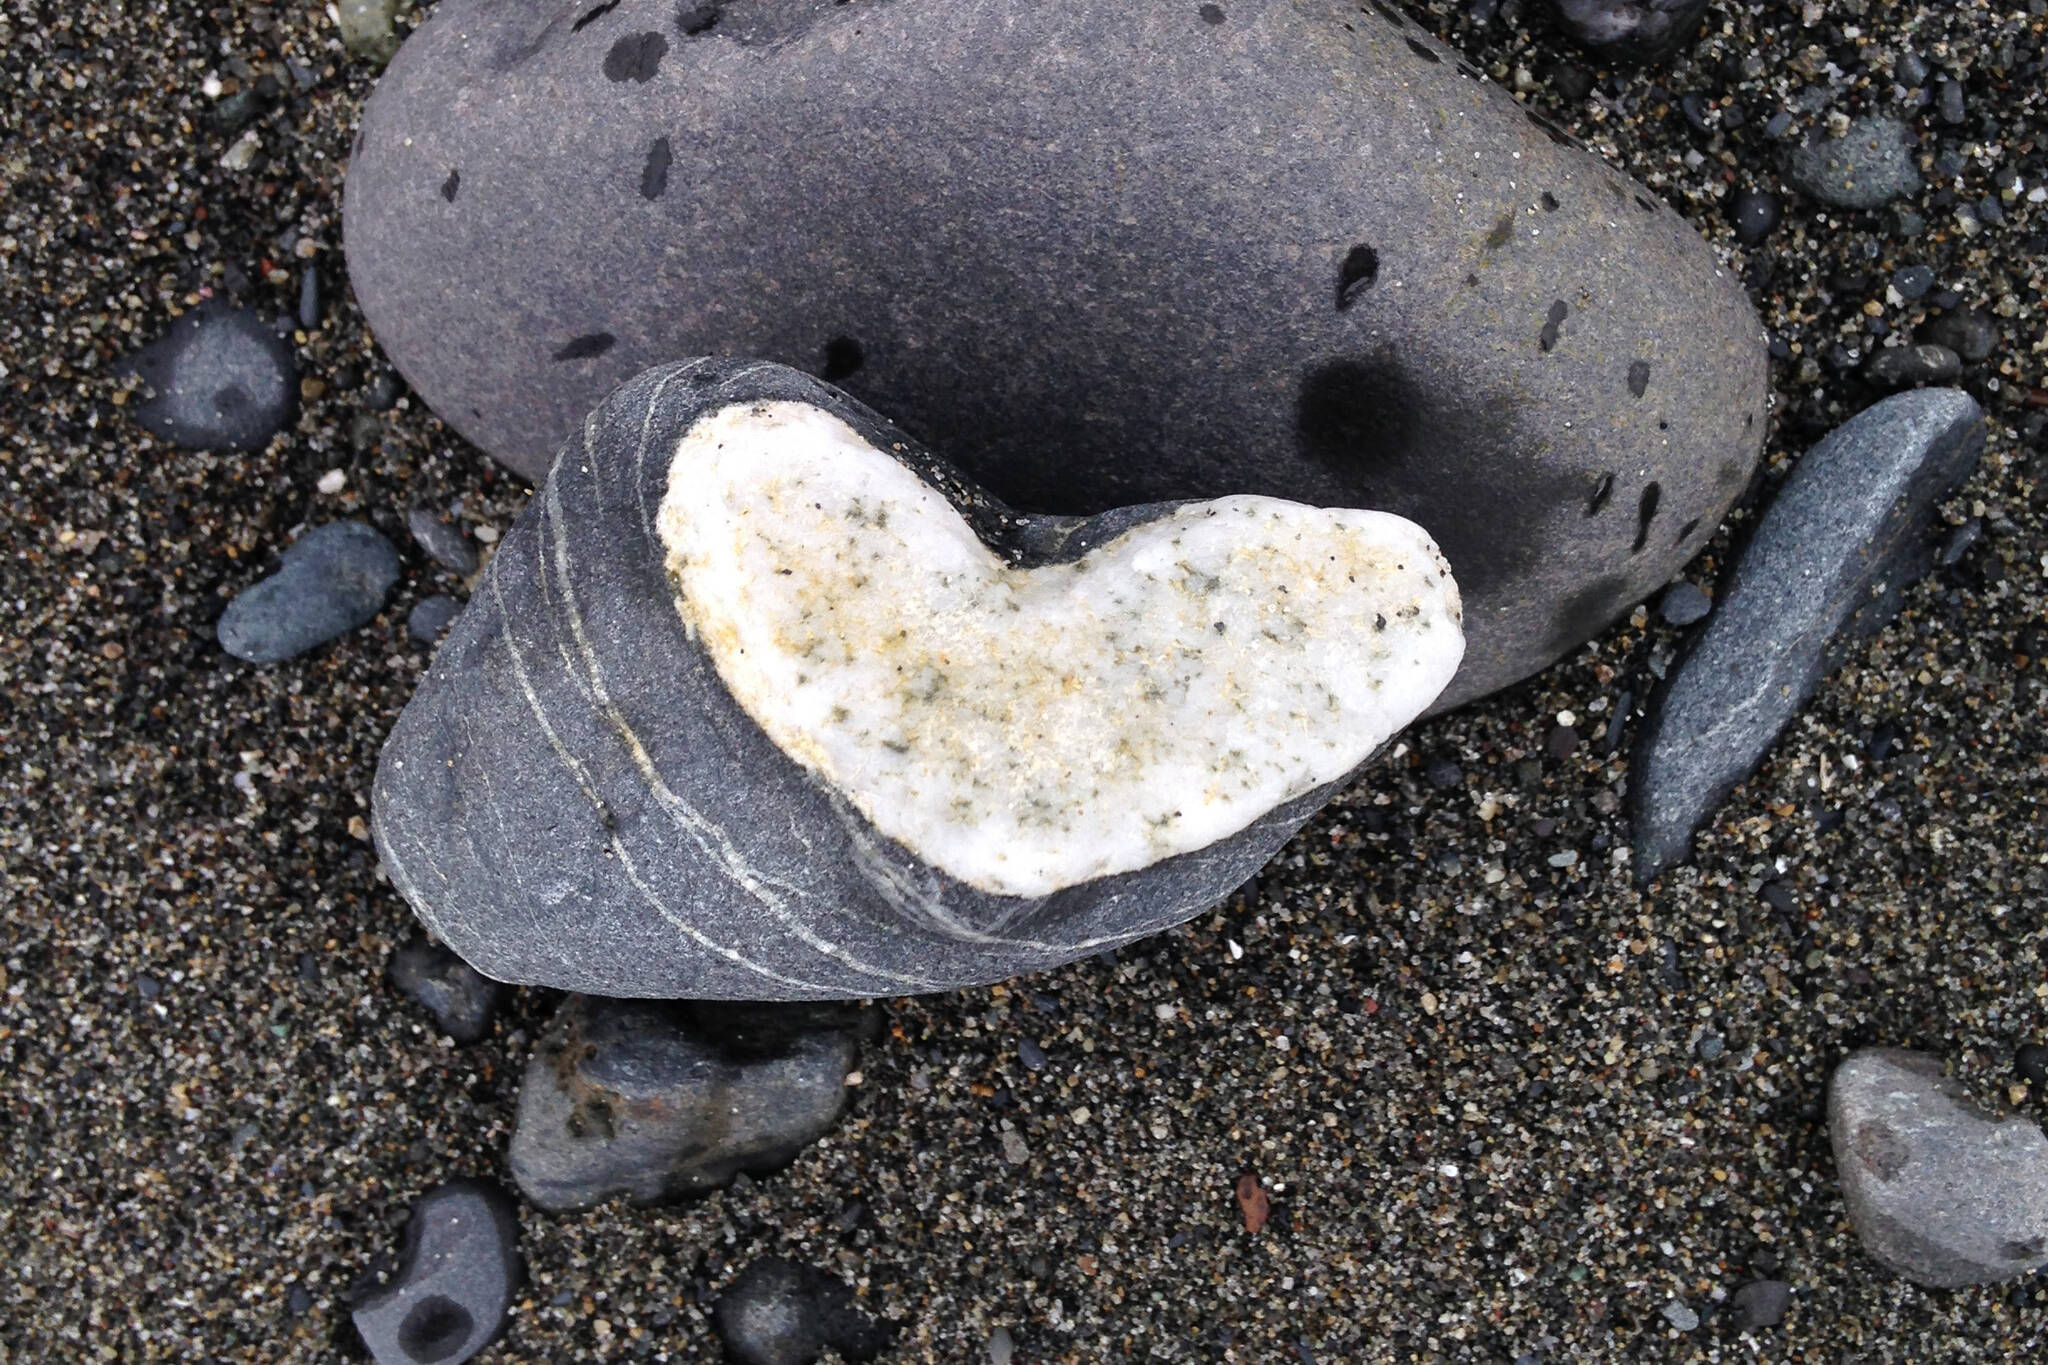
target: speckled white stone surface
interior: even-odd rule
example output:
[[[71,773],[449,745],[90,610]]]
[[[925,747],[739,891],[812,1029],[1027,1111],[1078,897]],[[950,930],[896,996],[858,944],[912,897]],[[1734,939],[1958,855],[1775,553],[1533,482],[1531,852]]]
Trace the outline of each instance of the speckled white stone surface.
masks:
[[[990,552],[941,494],[829,412],[786,401],[727,407],[698,420],[676,447],[658,524],[680,611],[737,701],[783,751],[838,789],[876,828],[960,881],[995,894],[1030,896],[1148,865],[1232,835],[1281,802],[1342,776],[1427,706],[1454,675],[1463,650],[1458,591],[1437,548],[1417,525],[1389,514],[1242,496],[1183,506],[1068,563],[1014,569]]]

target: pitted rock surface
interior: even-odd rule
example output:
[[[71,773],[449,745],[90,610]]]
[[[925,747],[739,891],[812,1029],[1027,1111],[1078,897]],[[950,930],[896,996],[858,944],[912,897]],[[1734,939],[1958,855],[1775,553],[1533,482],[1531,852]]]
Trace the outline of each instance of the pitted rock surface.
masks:
[[[611,387],[647,366],[698,353],[759,356],[816,372],[893,418],[1015,507],[1058,514],[1243,492],[1401,513],[1436,537],[1466,593],[1471,648],[1440,710],[1527,676],[1651,594],[1697,552],[1746,481],[1766,435],[1764,338],[1749,303],[1700,238],[1652,194],[1578,148],[1386,5],[1243,3],[1212,23],[1200,10],[1095,1],[1024,7],[992,0],[671,4],[668,0],[519,5],[446,0],[407,42],[368,105],[347,186],[346,237],[353,283],[381,343],[439,415],[533,479]]]

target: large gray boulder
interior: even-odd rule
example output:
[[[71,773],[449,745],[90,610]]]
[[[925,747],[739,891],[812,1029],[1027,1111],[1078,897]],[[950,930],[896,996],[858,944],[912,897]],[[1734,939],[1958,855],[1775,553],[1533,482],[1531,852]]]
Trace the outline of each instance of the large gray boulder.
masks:
[[[353,285],[382,345],[437,413],[485,449],[535,480],[592,406],[632,373],[691,354],[757,355],[818,373],[896,420],[1015,507],[1068,514],[1239,491],[1400,512],[1444,546],[1467,597],[1471,649],[1440,710],[1528,676],[1664,584],[1699,549],[1745,483],[1766,435],[1763,331],[1742,291],[1695,232],[1652,194],[1577,147],[1387,5],[1241,0],[1218,6],[941,0],[443,1],[402,49],[366,107],[347,185],[345,236]]]
[[[1184,921],[1229,893],[1453,677],[1461,652],[1458,597],[1440,554],[1415,525],[1384,514],[1243,497],[1121,509],[1086,519],[1021,516],[989,497],[872,412],[811,377],[770,363],[703,360],[656,368],[622,387],[588,422],[492,559],[384,748],[373,790],[373,831],[388,874],[436,936],[490,977],[605,996],[805,1000],[947,989],[1058,965]]]

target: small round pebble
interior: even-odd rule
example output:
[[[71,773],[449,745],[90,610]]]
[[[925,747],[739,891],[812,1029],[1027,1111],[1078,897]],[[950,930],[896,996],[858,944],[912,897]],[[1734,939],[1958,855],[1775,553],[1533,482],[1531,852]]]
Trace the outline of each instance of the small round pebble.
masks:
[[[1737,1328],[1744,1331],[1776,1326],[1781,1323],[1789,1307],[1792,1291],[1790,1285],[1782,1280],[1755,1280],[1738,1288],[1731,1297],[1730,1304]]]
[[[1853,122],[1841,139],[1821,139],[1792,149],[1786,161],[1786,176],[1795,187],[1812,198],[1836,207],[1855,209],[1875,208],[1920,188],[1922,181],[1916,165],[1911,131],[1892,117],[1873,115]]]
[[[1728,214],[1739,242],[1745,245],[1757,245],[1767,238],[1782,219],[1782,202],[1775,193],[1750,187],[1735,191],[1728,199]]]
[[[1005,1327],[997,1326],[991,1331],[987,1345],[989,1365],[1011,1365],[1015,1355],[1015,1346],[1010,1333]]]
[[[290,658],[367,623],[377,615],[401,571],[397,552],[379,532],[361,521],[329,522],[304,534],[284,552],[279,571],[236,594],[217,624],[217,639],[228,653],[251,663],[268,664]]]
[[[742,1365],[812,1365],[828,1346],[849,1362],[872,1361],[888,1344],[893,1331],[855,1308],[851,1288],[835,1276],[776,1257],[764,1257],[747,1266],[714,1304],[713,1321],[731,1359]]]
[[[1659,614],[1665,623],[1680,627],[1692,625],[1704,619],[1712,611],[1712,601],[1703,589],[1687,580],[1671,585],[1664,594],[1659,605]]]
[[[1019,1041],[1017,1048],[1019,1059],[1027,1069],[1035,1072],[1043,1069],[1047,1061],[1047,1057],[1042,1047],[1033,1039],[1025,1038]]]
[[[419,643],[431,645],[438,642],[462,612],[462,603],[445,594],[437,594],[421,600],[409,614],[407,626],[410,637]]]
[[[1463,775],[1458,763],[1445,756],[1437,755],[1431,757],[1425,764],[1423,772],[1424,779],[1431,788],[1439,791],[1452,790],[1462,785]]]
[[[401,947],[392,957],[389,972],[393,985],[431,1011],[439,1027],[457,1043],[470,1044],[489,1036],[494,1018],[509,990],[504,984],[483,976],[444,946],[423,940]]]
[[[1684,1302],[1675,1299],[1667,1302],[1662,1309],[1663,1316],[1677,1331],[1689,1333],[1697,1329],[1701,1323],[1698,1313]]]
[[[1987,359],[1996,347],[1998,339],[1997,326],[1991,317],[1976,309],[1951,309],[1924,323],[1918,331],[1918,340],[1944,348],[1956,354],[1962,361],[1974,363]]]
[[[216,302],[201,306],[176,320],[165,337],[142,349],[117,369],[117,374],[140,377],[154,393],[129,407],[136,421],[153,434],[189,449],[253,450],[262,448],[288,419],[297,385],[293,350],[250,309],[229,308]]]
[[[1929,292],[1935,281],[1934,270],[1924,265],[1908,265],[1896,270],[1892,280],[1892,287],[1902,299],[1910,301],[1921,299]]]

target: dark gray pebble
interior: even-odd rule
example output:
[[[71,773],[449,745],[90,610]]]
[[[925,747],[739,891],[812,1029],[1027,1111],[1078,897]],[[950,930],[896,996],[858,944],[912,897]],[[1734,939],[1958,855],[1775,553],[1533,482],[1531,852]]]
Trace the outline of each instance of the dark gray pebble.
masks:
[[[1908,265],[1896,271],[1892,280],[1892,287],[1901,298],[1909,301],[1918,300],[1927,294],[1935,282],[1935,276],[1932,269],[1924,265]]]
[[[1574,39],[1602,57],[1624,62],[1650,62],[1666,57],[1690,45],[1698,34],[1708,0],[1553,0],[1560,24]]]
[[[1990,316],[1977,309],[1953,309],[1930,319],[1921,326],[1917,334],[1920,341],[1946,348],[1965,362],[1976,363],[1987,359],[1996,347],[1999,338],[1997,324]]]
[[[1954,80],[1944,80],[1938,83],[1937,100],[1937,110],[1943,122],[1950,125],[1957,125],[1963,122],[1966,116],[1966,105],[1964,92],[1960,83]]]
[[[1705,591],[1692,582],[1681,582],[1671,586],[1664,594],[1659,605],[1659,616],[1669,625],[1680,627],[1692,625],[1706,618],[1712,610],[1712,601]]]
[[[1462,786],[1463,776],[1458,764],[1446,756],[1436,754],[1425,763],[1423,774],[1425,780],[1432,789],[1440,791],[1450,790]]]
[[[2027,1044],[2019,1048],[2016,1057],[2016,1067],[2023,1079],[2034,1084],[2048,1083],[2048,1048],[2038,1044]]]
[[[388,371],[379,371],[371,381],[364,395],[364,403],[371,411],[387,411],[394,407],[400,395],[399,383],[395,375]]]
[[[1948,1078],[1938,1056],[1892,1049],[1862,1049],[1848,1057],[1830,1078],[1827,1115],[1830,1139],[1850,1218],[1867,1252],[1887,1267],[1920,1285],[1942,1289],[2003,1281],[2048,1263],[2048,1138],[2027,1118],[1997,1116],[1977,1106],[1958,1083]]]
[[[1937,564],[1943,568],[1952,568],[1958,565],[1983,536],[1983,524],[1981,519],[1972,517],[1953,529],[1943,543],[1937,557]]]
[[[1787,180],[1804,193],[1832,206],[1855,209],[1875,208],[1921,187],[1921,178],[1914,161],[1910,130],[1892,118],[1874,115],[1853,122],[1843,138],[1814,141],[1793,149],[1786,159]]]
[[[512,1298],[524,1274],[515,1202],[501,1189],[485,1181],[463,1180],[441,1185],[422,1196],[413,1207],[398,1268],[389,1283],[360,1300],[352,1315],[356,1328],[378,1365],[461,1365],[488,1345],[503,1329]]]
[[[252,311],[210,302],[174,321],[168,333],[118,366],[115,374],[138,376],[155,392],[129,407],[136,421],[154,435],[191,449],[252,450],[263,447],[290,417],[296,382],[296,366],[291,347]]]
[[[424,506],[415,505],[407,512],[407,526],[420,548],[439,564],[465,577],[476,572],[480,563],[480,555],[475,543],[464,529]]]
[[[1933,553],[1921,542],[1933,506],[1973,470],[1984,443],[1983,414],[1971,397],[1956,390],[1923,390],[1886,399],[1841,426],[1802,458],[1768,507],[1717,597],[1714,615],[1689,641],[1648,710],[1630,766],[1635,875],[1645,881],[1685,856],[1694,830],[1759,760],[1852,641],[1875,631],[1895,616],[1904,590],[1930,567]]]
[[[1931,71],[1930,66],[1922,56],[1915,52],[1907,52],[1897,62],[1895,71],[1899,84],[1909,89],[1923,85]]]
[[[1956,378],[1961,372],[1961,360],[1955,351],[1945,346],[1921,342],[1907,345],[1875,348],[1862,368],[1863,377],[1876,387],[1892,391],[1930,384],[1946,383]]]
[[[772,1256],[754,1261],[730,1284],[713,1309],[714,1324],[730,1356],[739,1365],[812,1365],[828,1346],[854,1365],[873,1360],[889,1344],[894,1329],[855,1308],[853,1290],[837,1277]]]
[[[1737,1289],[1731,1297],[1730,1304],[1737,1330],[1746,1331],[1776,1326],[1782,1322],[1790,1304],[1792,1289],[1787,1282],[1776,1280],[1757,1280],[1746,1284]]]
[[[856,1063],[860,1009],[844,1005],[753,1005],[613,999],[571,995],[557,1012],[526,1070],[508,1159],[513,1178],[530,1202],[552,1212],[590,1207],[618,1194],[643,1205],[715,1188],[744,1172],[765,1173],[785,1165],[837,1122],[848,1101],[847,1076]]]
[[[496,1015],[508,993],[508,987],[477,972],[446,947],[420,939],[401,948],[394,954],[388,971],[395,986],[430,1011],[441,1029],[458,1043],[474,1043],[489,1035]]]
[[[1034,1072],[1044,1069],[1048,1058],[1042,1047],[1035,1041],[1029,1038],[1019,1040],[1017,1050],[1019,1059],[1026,1068]]]
[[[397,552],[379,532],[362,522],[342,520],[307,531],[283,553],[279,572],[237,593],[219,620],[216,637],[227,652],[251,663],[268,664],[293,657],[373,620],[401,573]]]
[[[1746,187],[1733,192],[1728,201],[1728,214],[1738,239],[1743,245],[1755,245],[1763,241],[1778,225],[1782,217],[1782,205],[1778,195],[1769,191]]]
[[[297,319],[301,328],[309,331],[318,326],[321,312],[321,301],[316,267],[309,264],[302,269],[298,296]]]
[[[462,603],[447,594],[437,594],[421,600],[409,614],[407,624],[409,636],[417,642],[430,645],[437,643],[462,612]]]

